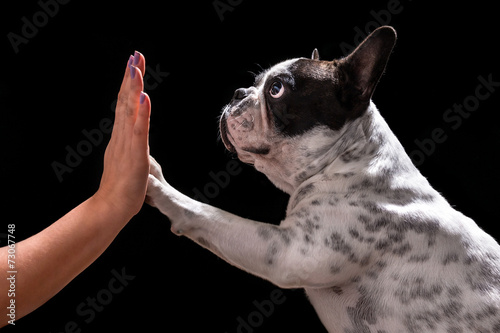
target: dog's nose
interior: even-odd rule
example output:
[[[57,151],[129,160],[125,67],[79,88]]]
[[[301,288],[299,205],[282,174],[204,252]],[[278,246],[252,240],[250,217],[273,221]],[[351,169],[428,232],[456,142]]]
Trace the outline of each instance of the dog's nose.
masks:
[[[235,91],[235,92],[232,99],[235,101],[243,100],[245,98],[249,95],[248,91],[249,90],[244,88],[240,88]]]

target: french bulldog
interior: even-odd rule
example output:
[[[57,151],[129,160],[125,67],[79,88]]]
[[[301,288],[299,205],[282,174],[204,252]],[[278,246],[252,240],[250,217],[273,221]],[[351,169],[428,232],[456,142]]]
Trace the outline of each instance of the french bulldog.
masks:
[[[167,183],[157,162],[152,158],[147,195],[148,202],[170,218],[173,233],[188,237],[233,265],[284,288],[303,288],[328,332],[359,333],[420,332],[500,332],[500,247],[494,239],[479,228],[474,221],[454,209],[422,176],[382,117],[371,99],[396,41],[394,28],[384,26],[375,30],[347,57],[331,61],[321,61],[315,49],[311,59],[300,58],[284,61],[258,75],[253,86],[236,90],[231,101],[224,109],[220,118],[220,136],[226,148],[267,176],[277,187],[290,195],[285,218],[278,226],[245,219],[182,195]]]

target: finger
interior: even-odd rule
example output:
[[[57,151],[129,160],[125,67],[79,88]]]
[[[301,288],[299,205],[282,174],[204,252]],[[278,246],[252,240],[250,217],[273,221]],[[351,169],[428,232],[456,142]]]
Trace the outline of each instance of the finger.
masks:
[[[127,121],[128,125],[134,125],[135,121],[139,107],[140,101],[141,93],[144,87],[143,78],[142,73],[140,69],[132,65],[129,70],[130,74],[128,91],[126,92],[127,100],[124,105],[125,109],[125,114]]]
[[[125,78],[124,83],[125,83],[120,94],[117,105],[117,117],[123,122],[122,126],[127,126],[132,128],[136,118],[140,100],[140,94],[144,87],[143,76],[140,69],[131,64],[128,69],[129,75]]]
[[[145,74],[146,64],[145,58],[140,52],[136,51],[135,50],[134,55],[133,65],[141,70],[143,76]]]
[[[134,60],[134,56],[130,55],[127,61],[126,69],[124,75],[120,88],[119,93],[119,97],[120,95],[120,93],[125,91],[126,84],[127,80],[130,76],[130,69],[133,64]]]
[[[145,58],[140,52],[136,51],[129,57],[124,75],[118,96],[115,115],[115,120],[112,138],[114,137],[115,141],[121,145],[129,145],[135,121],[139,107],[140,97],[140,92],[144,89],[143,74],[145,70]]]
[[[145,93],[141,95],[141,103],[138,112],[131,139],[130,153],[131,165],[134,165],[133,170],[135,179],[139,180],[144,179],[149,173],[150,166],[149,157],[149,123],[151,106],[149,96]],[[143,188],[141,187],[140,191],[146,190],[145,183]]]
[[[133,154],[136,155],[137,160],[143,160],[147,163],[149,163],[148,138],[149,140],[149,124],[151,109],[151,102],[149,96],[145,93],[141,93],[139,107],[136,119],[133,130],[132,144],[131,149]]]
[[[134,66],[140,69],[142,73],[143,76],[145,72],[145,64],[146,66],[145,58],[140,52],[136,51],[135,50],[134,55],[130,55],[128,60],[126,69],[120,90],[121,92],[124,85],[126,79],[130,74],[130,70],[131,66]]]
[[[139,52],[135,50],[131,64],[129,61],[129,69],[131,81],[131,88],[133,92],[129,95],[129,99],[130,105],[135,106],[127,109],[127,116],[129,116],[133,124],[134,120],[135,122],[136,113],[138,109],[138,103],[141,96],[141,93],[144,89],[144,83],[143,79],[145,71],[145,57]]]
[[[143,89],[143,79],[145,68],[145,59],[143,55],[136,51],[134,56],[131,55],[128,60],[125,73],[122,82],[120,89],[119,94],[118,102],[127,102],[126,99],[129,96],[127,88],[132,87],[136,93],[140,93]],[[127,84],[129,81],[133,83],[132,85]],[[138,77],[138,80],[135,78]]]
[[[115,109],[115,118],[114,129],[118,129],[118,126],[120,126],[120,130],[124,122],[124,114],[125,108],[128,102],[129,90],[130,86],[131,70],[136,70],[132,68],[134,58],[133,56],[129,56],[127,63],[126,68],[122,82],[118,94],[117,103]]]

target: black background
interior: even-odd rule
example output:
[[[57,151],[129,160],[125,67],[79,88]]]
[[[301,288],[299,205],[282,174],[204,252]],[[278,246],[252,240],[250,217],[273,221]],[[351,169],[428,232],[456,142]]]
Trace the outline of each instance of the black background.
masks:
[[[3,3],[1,13],[0,107],[2,210],[1,242],[4,246],[7,224],[15,222],[17,240],[24,239],[42,230],[95,192],[99,184],[103,156],[109,133],[68,173],[59,180],[52,167],[54,161],[64,164],[68,146],[75,149],[86,139],[82,131],[98,130],[101,119],[114,119],[112,109],[129,55],[138,50],[144,54],[149,66],[164,73],[161,82],[149,81],[152,104],[150,140],[151,152],[162,165],[168,182],[192,197],[196,188],[202,192],[213,181],[210,175],[224,170],[231,158],[217,138],[217,116],[236,88],[250,86],[254,80],[252,74],[288,58],[309,57],[314,48],[318,48],[322,59],[343,57],[341,43],[354,44],[357,32],[379,26],[376,13],[397,30],[398,40],[387,69],[374,95],[374,101],[409,153],[419,148],[414,140],[427,141],[435,128],[442,128],[447,141],[437,144],[418,167],[432,184],[459,210],[471,217],[485,230],[497,238],[499,177],[498,173],[500,88],[492,94],[454,130],[443,118],[446,110],[474,95],[481,76],[500,82],[497,9],[494,2],[455,2],[451,5],[438,5],[434,2],[400,0],[396,13],[389,17],[381,12],[398,1],[228,1],[234,5],[220,17],[214,7],[214,1],[168,1],[103,2],[74,0],[60,5],[53,17],[36,14],[43,9],[37,1],[19,1],[15,5]],[[238,317],[246,319],[257,311],[253,301],[269,300],[275,286],[235,268],[188,240],[171,235],[169,220],[154,209],[146,206],[122,231],[102,256],[49,302],[4,331],[33,332],[63,332],[68,322],[75,321],[82,332],[128,331],[238,332]],[[210,203],[242,216],[266,222],[280,223],[288,198],[249,166],[240,165],[240,172],[211,194]],[[324,332],[302,290],[283,290],[284,300],[252,332]],[[113,269],[136,277],[88,323],[76,311],[78,305],[107,288]],[[32,23],[34,15],[39,21],[38,32],[15,50],[8,38],[9,32],[22,35],[23,17]]]

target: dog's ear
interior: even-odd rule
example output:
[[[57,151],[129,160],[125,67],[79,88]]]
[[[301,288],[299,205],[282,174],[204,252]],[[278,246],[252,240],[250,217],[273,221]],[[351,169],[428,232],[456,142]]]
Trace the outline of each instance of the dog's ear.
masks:
[[[313,60],[319,60],[319,53],[317,49],[315,48],[313,51],[311,58]]]
[[[391,27],[387,26],[383,26],[378,28],[369,35],[351,54],[337,62],[342,93],[342,100],[352,107],[366,107],[383,72],[396,41],[396,31]]]

